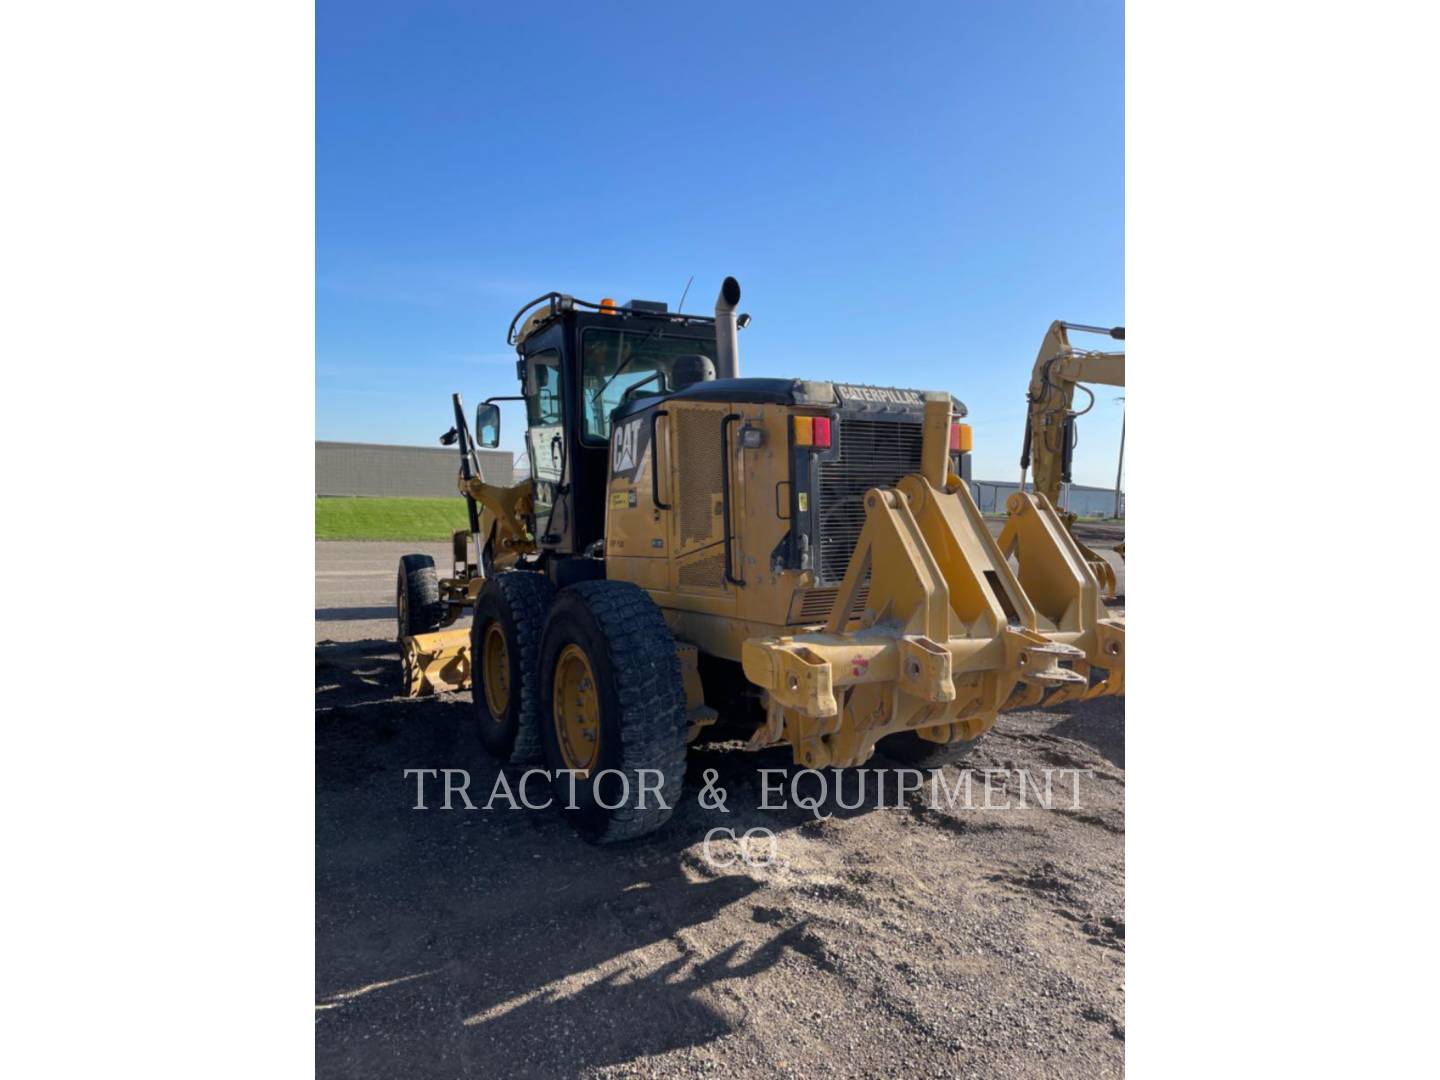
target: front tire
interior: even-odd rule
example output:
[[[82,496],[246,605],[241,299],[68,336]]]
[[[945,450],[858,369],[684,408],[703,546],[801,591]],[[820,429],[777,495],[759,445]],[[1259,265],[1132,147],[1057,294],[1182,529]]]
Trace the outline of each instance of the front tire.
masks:
[[[541,728],[546,762],[553,778],[555,801],[583,837],[598,844],[629,840],[654,831],[668,819],[681,794],[685,770],[686,698],[674,640],[658,607],[644,590],[629,582],[594,580],[572,585],[558,592],[547,619],[540,653]],[[572,805],[571,776],[562,770],[575,770]]]
[[[472,697],[480,739],[488,751],[500,761],[522,764],[538,761],[542,754],[539,730],[540,698],[537,662],[542,631],[554,588],[542,572],[506,571],[487,578],[475,605],[471,629]]]
[[[423,554],[408,554],[401,558],[397,574],[396,598],[397,636],[400,640],[419,634],[429,633],[439,629],[444,611],[439,595],[438,581],[433,558]]]

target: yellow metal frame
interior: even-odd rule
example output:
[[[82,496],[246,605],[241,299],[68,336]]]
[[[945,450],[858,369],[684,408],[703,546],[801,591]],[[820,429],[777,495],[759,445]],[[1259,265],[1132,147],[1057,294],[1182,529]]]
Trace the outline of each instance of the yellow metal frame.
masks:
[[[699,678],[699,653],[740,662],[746,678],[765,693],[765,719],[751,737],[750,746],[790,745],[796,763],[811,767],[856,765],[868,760],[880,738],[908,729],[937,744],[972,740],[991,727],[1000,711],[1120,694],[1124,687],[1124,618],[1112,618],[1102,602],[1109,566],[1077,542],[1047,491],[1012,495],[1005,529],[995,539],[963,480],[950,472],[951,398],[925,394],[919,471],[865,493],[865,521],[841,585],[813,621],[791,621],[816,588],[813,570],[773,567],[766,558],[790,527],[787,497],[790,418],[806,413],[781,405],[675,401],[635,471],[611,477],[606,505],[606,574],[644,587],[663,612],[674,635],[687,699],[687,735],[691,740],[716,719]],[[447,629],[403,642],[406,685],[410,694],[463,690],[471,683],[468,630]],[[494,537],[497,564],[504,567],[535,546],[522,521],[530,506],[528,485],[505,490],[473,481],[464,488],[485,507],[480,537]],[[575,740],[593,718],[576,688],[585,676],[570,662],[540,676],[554,681],[557,714],[545,719]],[[457,612],[474,603],[484,579],[469,559],[468,532],[456,537],[457,575],[442,584],[442,594]],[[746,447],[729,438],[723,467],[706,442],[729,423],[759,433]],[[728,531],[729,575],[749,582],[743,589],[722,572]],[[1052,466],[1047,456],[1036,477],[1048,486]],[[671,514],[654,497],[657,491],[679,510]],[[1068,378],[1088,371],[1061,365]],[[708,573],[690,573],[708,560]]]
[[[521,556],[534,554],[538,549],[526,523],[527,517],[533,513],[533,481],[527,478],[511,488],[486,483],[479,479],[466,480],[462,477],[459,482],[461,492],[468,495],[481,505],[479,543],[492,542],[494,563],[497,568],[512,566]]]
[[[452,536],[453,575],[438,581],[440,595],[446,606],[439,631],[408,637],[401,642],[402,684],[407,697],[465,690],[471,686],[470,629],[449,629],[477,599],[485,580],[479,551],[470,561],[469,543],[492,543],[494,564],[498,567],[510,567],[523,555],[535,552],[534,540],[525,525],[525,517],[533,510],[533,483],[528,479],[510,488],[459,478],[459,489],[481,504],[479,535],[472,537],[468,529],[457,530]]]
[[[467,628],[416,635],[401,640],[402,683],[406,695],[411,697],[467,689],[471,682],[470,632]]]
[[[1011,568],[1005,551],[992,537],[965,483],[937,487],[928,477],[912,474],[890,489],[872,489],[866,496],[866,520],[829,622],[821,631],[747,639],[742,653],[745,675],[768,693],[767,724],[752,738],[752,747],[788,742],[798,763],[811,767],[856,765],[870,758],[878,738],[905,729],[939,743],[973,739],[991,726],[1000,710],[1119,693],[1123,688],[1124,620],[1106,618],[1095,576],[1047,498],[1020,494],[1011,513],[1019,522],[1013,544],[1035,597]],[[860,586],[869,582],[864,610],[856,610]]]
[[[857,765],[869,759],[879,738],[910,729],[933,742],[970,741],[991,727],[999,711],[1121,694],[1124,687],[1124,619],[1108,617],[1099,584],[1084,554],[1047,498],[1022,492],[1011,496],[1009,521],[999,540],[993,538],[966,485],[952,474],[942,488],[923,475],[910,474],[892,488],[874,488],[865,496],[866,520],[827,625],[789,635],[764,634],[747,638],[741,647],[744,675],[767,694],[767,720],[750,742],[753,748],[788,742],[797,763],[812,767]],[[451,630],[406,639],[406,683],[412,695],[464,689],[470,682],[469,631]],[[692,738],[716,716],[703,699],[694,644],[678,642]]]

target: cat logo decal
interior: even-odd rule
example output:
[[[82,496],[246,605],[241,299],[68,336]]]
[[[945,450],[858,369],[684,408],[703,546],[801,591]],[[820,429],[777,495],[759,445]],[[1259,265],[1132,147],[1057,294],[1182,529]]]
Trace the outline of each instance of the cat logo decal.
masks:
[[[639,438],[642,421],[637,419],[623,424],[616,430],[613,440],[613,456],[612,471],[617,474],[632,472],[637,468],[639,453]]]

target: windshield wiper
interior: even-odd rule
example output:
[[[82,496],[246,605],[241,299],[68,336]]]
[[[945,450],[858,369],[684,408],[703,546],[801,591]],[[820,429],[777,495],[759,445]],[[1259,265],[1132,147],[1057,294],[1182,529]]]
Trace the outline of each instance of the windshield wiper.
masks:
[[[598,403],[603,394],[620,374],[624,372],[638,356],[640,347],[659,336],[660,332],[658,328],[652,330],[633,347],[630,355],[618,366],[616,370],[596,392],[592,397],[590,405],[594,406]]]

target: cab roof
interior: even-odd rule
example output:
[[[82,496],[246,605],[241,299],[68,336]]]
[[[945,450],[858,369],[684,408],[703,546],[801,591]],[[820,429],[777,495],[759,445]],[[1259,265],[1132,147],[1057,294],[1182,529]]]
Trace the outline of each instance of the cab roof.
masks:
[[[714,325],[714,317],[696,314],[671,313],[663,302],[633,300],[622,306],[607,302],[595,303],[557,292],[552,292],[536,298],[523,306],[515,315],[507,332],[507,344],[518,347],[527,337],[556,320],[571,314],[591,313],[608,318],[616,318],[626,321],[660,322],[676,325]]]

